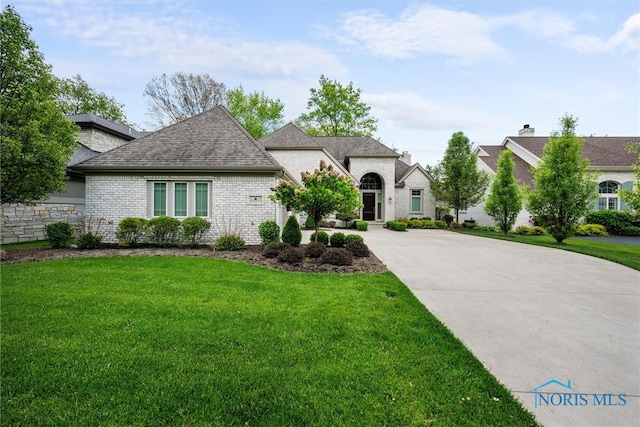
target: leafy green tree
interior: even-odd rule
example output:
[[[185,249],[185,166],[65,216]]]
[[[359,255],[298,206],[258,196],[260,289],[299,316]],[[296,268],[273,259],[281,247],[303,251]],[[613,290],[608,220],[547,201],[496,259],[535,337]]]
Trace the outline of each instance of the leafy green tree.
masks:
[[[147,114],[152,120],[152,124],[161,127],[169,125],[212,109],[218,105],[227,105],[227,92],[225,84],[215,81],[208,73],[200,74],[178,72],[169,77],[165,74],[153,78],[146,86],[144,93],[147,98],[148,109]]]
[[[486,201],[484,209],[487,214],[492,217],[502,232],[506,235],[513,226],[522,207],[522,195],[513,174],[514,168],[514,163],[511,151],[505,149],[501,154],[498,160],[497,165],[496,175],[491,187],[491,191]]]
[[[345,87],[337,81],[331,81],[322,74],[319,81],[320,89],[310,88],[310,98],[307,104],[308,113],[301,115],[297,120],[297,125],[308,134],[314,136],[361,136],[370,137],[377,129],[377,119],[370,115],[370,107],[360,100],[361,90],[353,88],[353,81]]]
[[[240,87],[227,91],[228,105],[228,110],[235,118],[254,138],[258,139],[276,130],[284,124],[284,105],[279,99],[275,100],[268,97],[262,92],[253,92],[246,95],[241,85]]]
[[[558,243],[562,243],[565,239],[573,235],[580,219],[589,211],[592,201],[596,195],[596,175],[588,171],[589,161],[580,157],[584,140],[575,134],[577,119],[566,113],[560,120],[561,130],[552,133],[547,144],[543,147],[543,156],[537,168],[533,171],[535,188],[529,192],[527,199],[527,208],[555,239]]]
[[[56,99],[59,106],[64,113],[68,115],[85,114],[92,113],[106,119],[128,125],[132,125],[127,120],[126,115],[123,109],[124,105],[118,102],[112,97],[107,96],[105,93],[97,91],[89,86],[89,85],[79,74],[72,78],[66,79],[58,79],[58,86],[59,92]]]
[[[66,167],[75,147],[77,139],[77,127],[67,119],[56,103],[57,85],[50,66],[45,63],[36,43],[30,37],[31,27],[26,24],[9,4],[0,15],[0,109],[1,203],[21,203],[28,204],[45,198],[48,192],[65,190]]]
[[[630,143],[627,148],[630,153],[634,153],[638,155],[638,161],[634,165],[634,174],[636,178],[636,181],[633,189],[622,189],[618,191],[618,193],[624,202],[633,209],[640,212],[640,143]]]
[[[473,153],[470,141],[462,132],[455,132],[450,139],[443,159],[432,171],[433,176],[432,191],[436,199],[455,211],[456,223],[459,219],[459,211],[464,210],[479,203],[483,198],[490,181],[490,177],[486,172],[478,170],[476,157]]]
[[[301,173],[303,187],[299,187],[295,183],[283,181],[274,189],[275,195],[270,196],[271,199],[296,210],[306,212],[315,222],[315,230],[317,235],[320,221],[331,213],[350,212],[360,208],[359,192],[349,178],[334,170],[332,165],[328,165],[322,160],[319,167],[313,173],[305,172]]]

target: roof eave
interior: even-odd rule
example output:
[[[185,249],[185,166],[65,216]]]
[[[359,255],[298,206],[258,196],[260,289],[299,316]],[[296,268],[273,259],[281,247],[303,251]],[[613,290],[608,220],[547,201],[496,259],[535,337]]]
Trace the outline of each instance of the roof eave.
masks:
[[[93,172],[125,173],[142,172],[147,173],[151,172],[158,173],[212,173],[236,173],[258,172],[262,173],[267,172],[284,172],[283,168],[279,166],[188,166],[179,167],[175,166],[166,167],[150,166],[84,166],[80,165],[69,168],[74,170],[92,173]]]

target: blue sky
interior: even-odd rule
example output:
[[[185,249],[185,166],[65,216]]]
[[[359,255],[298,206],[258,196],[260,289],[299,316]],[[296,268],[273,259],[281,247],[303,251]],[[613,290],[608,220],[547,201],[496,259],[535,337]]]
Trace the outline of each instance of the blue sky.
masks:
[[[578,117],[578,132],[583,135],[640,136],[640,3],[636,1],[442,1],[427,2],[379,1],[128,1],[10,1],[33,30],[31,35],[59,78],[80,74],[91,86],[124,104],[127,117],[141,129],[150,129],[144,87],[155,76],[177,72],[209,73],[214,79],[231,87],[242,85],[246,91],[260,91],[285,103],[286,121],[292,121],[305,111],[310,87],[317,87],[320,74],[347,84],[352,80],[380,124],[376,137],[390,147],[410,153],[421,165],[438,163],[453,132],[462,131],[476,144],[500,144],[506,135],[516,135],[523,124],[530,124],[541,137],[558,128],[558,119],[566,112]]]

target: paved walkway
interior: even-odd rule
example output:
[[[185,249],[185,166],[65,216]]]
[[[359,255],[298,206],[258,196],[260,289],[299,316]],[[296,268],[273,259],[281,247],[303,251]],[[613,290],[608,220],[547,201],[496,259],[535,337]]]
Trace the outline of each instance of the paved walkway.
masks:
[[[465,235],[439,230],[412,230],[402,233],[381,229],[373,229],[363,234],[367,245],[412,291],[421,302],[451,330],[499,380],[508,388],[547,426],[615,426],[638,425],[640,418],[640,272],[596,258],[554,249]],[[537,390],[548,394],[535,394],[534,389],[551,381],[548,385]]]

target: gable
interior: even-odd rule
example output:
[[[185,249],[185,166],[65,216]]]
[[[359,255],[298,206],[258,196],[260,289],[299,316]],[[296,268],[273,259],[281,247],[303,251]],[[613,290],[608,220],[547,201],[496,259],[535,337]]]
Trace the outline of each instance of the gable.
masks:
[[[73,168],[85,171],[133,171],[137,170],[146,171],[152,170],[165,171],[281,171],[282,167],[277,162],[231,115],[224,107],[218,106],[211,110],[162,129],[81,163]]]

